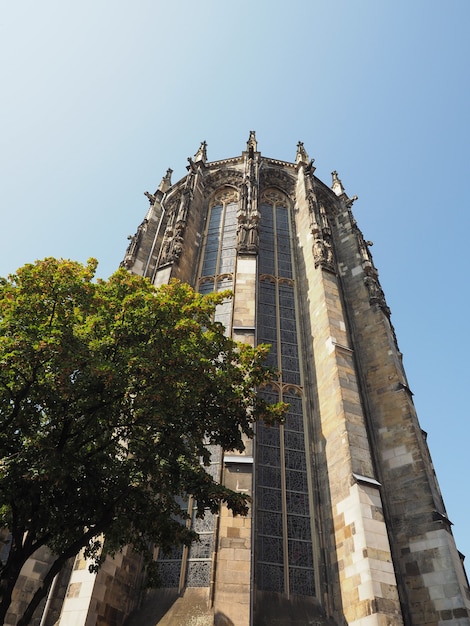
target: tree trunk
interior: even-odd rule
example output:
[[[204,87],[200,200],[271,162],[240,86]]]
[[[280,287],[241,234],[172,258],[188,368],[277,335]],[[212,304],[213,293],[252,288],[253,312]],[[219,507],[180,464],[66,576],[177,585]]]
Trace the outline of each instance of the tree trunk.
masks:
[[[36,609],[41,601],[47,594],[51,586],[55,576],[60,572],[67,560],[77,555],[81,549],[85,547],[94,536],[101,533],[101,528],[97,526],[86,532],[81,538],[72,544],[58,556],[45,576],[40,587],[38,588],[20,620],[17,622],[17,626],[27,626],[30,622]]]
[[[22,568],[28,557],[21,552],[15,554],[10,552],[7,563],[2,573],[0,580],[0,624],[4,624],[8,610],[11,604],[13,592]]]
[[[41,585],[35,593],[23,615],[17,623],[17,626],[27,626],[30,622],[34,614],[42,599],[46,596],[50,589],[55,576],[58,574],[66,562],[70,557],[67,551],[58,557],[54,562],[45,577]]]

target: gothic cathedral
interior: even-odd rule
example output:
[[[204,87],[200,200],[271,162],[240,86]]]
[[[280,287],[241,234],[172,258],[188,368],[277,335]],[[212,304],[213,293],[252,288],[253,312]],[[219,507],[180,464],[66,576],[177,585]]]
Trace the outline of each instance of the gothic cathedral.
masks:
[[[54,620],[45,615],[41,624],[126,626],[189,625],[261,626],[318,625],[381,626],[470,625],[470,591],[461,556],[456,547],[423,432],[419,425],[388,308],[369,246],[354,218],[352,208],[355,198],[347,195],[335,171],[330,186],[320,181],[301,141],[293,163],[263,156],[253,131],[241,156],[209,162],[204,141],[189,163],[185,177],[173,184],[169,169],[155,193],[146,193],[151,206],[127,248],[123,264],[130,272],[147,276],[157,287],[176,277],[203,293],[229,289],[234,296],[218,307],[217,316],[231,336],[242,342],[271,344],[269,362],[279,373],[270,386],[259,391],[269,399],[290,404],[285,424],[271,428],[258,423],[253,441],[247,441],[244,454],[214,449],[209,471],[227,485],[252,496],[251,511],[247,518],[234,517],[226,509],[193,521],[201,542],[168,555],[155,551],[163,583],[160,588],[142,592],[139,568],[133,555],[120,555],[93,575],[77,563],[70,570]]]

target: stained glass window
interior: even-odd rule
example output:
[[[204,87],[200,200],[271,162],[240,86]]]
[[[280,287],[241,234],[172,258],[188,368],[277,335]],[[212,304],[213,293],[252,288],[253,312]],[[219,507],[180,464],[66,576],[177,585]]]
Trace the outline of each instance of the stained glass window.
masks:
[[[212,206],[209,212],[207,228],[203,248],[203,259],[198,289],[200,293],[209,293],[215,291],[230,290],[233,286],[233,275],[236,251],[237,203],[233,201],[228,201],[226,196],[223,201]],[[199,541],[192,545],[188,552],[185,576],[185,582],[188,587],[202,587],[209,586],[211,577],[212,555],[214,544],[215,516],[207,510],[203,519],[197,517],[193,511],[192,526],[199,536]],[[217,308],[215,316],[216,321],[221,322],[229,333],[232,313],[232,301],[228,299],[221,303]],[[216,480],[220,477],[221,449],[216,446],[208,446],[211,456],[211,464],[205,468],[212,478]],[[177,561],[171,562],[167,560],[162,564],[173,581],[176,577]]]
[[[214,205],[210,210],[210,212],[203,250],[203,261],[201,273],[201,278],[210,277],[215,277],[226,274],[231,274],[234,270],[236,251],[236,239],[237,221],[236,217],[237,207],[237,202],[231,202]]]
[[[167,560],[159,559],[158,564],[158,572],[159,578],[163,587],[168,588],[178,588],[180,579],[181,563],[181,557],[177,560]]]
[[[225,201],[210,207],[208,222],[203,248],[203,259],[199,289],[199,293],[208,293],[215,291],[231,290],[233,286],[233,275],[236,255],[237,211],[238,204],[234,201]],[[223,324],[228,331],[231,325],[233,301],[228,299],[217,307],[215,319]]]
[[[302,400],[300,388],[301,380],[300,360],[297,331],[295,288],[292,259],[288,204],[274,201],[261,203],[258,310],[258,337],[260,342],[272,344],[267,363],[280,371],[281,395],[272,389],[260,392],[270,403],[282,399],[290,405],[284,425],[268,427],[262,424],[258,425],[256,441],[256,470],[255,521],[256,529],[255,576],[258,589],[311,596],[315,594],[310,501],[307,474],[307,463]],[[297,386],[287,389],[285,384]]]
[[[223,205],[213,206],[211,209],[204,253],[204,258],[202,270],[202,276],[212,276],[216,274],[221,234],[221,230],[223,211]]]
[[[215,516],[207,510],[203,518],[197,518],[195,513],[193,513],[192,527],[199,534],[199,541],[193,544],[189,551],[186,582],[187,587],[200,587],[209,586],[210,582],[212,557],[215,523]]]
[[[159,549],[157,564],[158,562],[158,573],[160,580],[161,586],[167,588],[179,587],[182,563],[183,547],[175,547],[170,552],[166,553]],[[188,503],[187,499],[179,497],[177,501],[182,510],[186,511]]]
[[[211,561],[209,560],[196,561],[188,562],[186,585],[189,587],[206,587],[210,585],[211,565]]]

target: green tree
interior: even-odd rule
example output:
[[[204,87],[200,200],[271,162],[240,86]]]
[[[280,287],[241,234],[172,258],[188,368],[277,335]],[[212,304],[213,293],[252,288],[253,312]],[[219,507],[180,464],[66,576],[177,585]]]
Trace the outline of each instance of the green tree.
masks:
[[[215,512],[223,501],[236,514],[247,514],[247,498],[213,481],[202,465],[210,462],[206,444],[217,444],[228,450],[243,450],[242,434],[251,435],[254,419],[276,420],[283,415],[284,405],[267,405],[254,391],[271,376],[263,366],[267,348],[239,344],[224,335],[223,326],[213,321],[215,307],[227,294],[203,296],[194,292],[188,285],[177,282],[156,289],[149,281],[120,269],[108,281],[93,280],[97,262],[92,261],[86,267],[74,262],[50,258],[25,266],[0,284],[0,527],[11,532],[11,546],[7,560],[0,564],[0,623],[3,623],[22,565],[42,546],[48,546],[57,556],[20,623],[25,626],[65,562],[84,548],[98,567],[101,559],[128,544],[144,554],[150,541],[165,548],[179,544],[189,545],[196,537],[187,529],[175,496],[184,493],[193,495],[200,515],[207,509]],[[104,548],[98,537],[106,535]]]

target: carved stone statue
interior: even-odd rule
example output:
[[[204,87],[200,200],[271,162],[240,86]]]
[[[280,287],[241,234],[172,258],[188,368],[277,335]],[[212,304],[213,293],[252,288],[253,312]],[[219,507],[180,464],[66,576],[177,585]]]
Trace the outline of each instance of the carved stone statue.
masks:
[[[259,248],[259,233],[258,222],[256,219],[252,219],[252,220],[248,226],[248,236],[247,247],[250,252],[257,253]]]
[[[170,260],[175,261],[179,260],[180,257],[183,250],[183,237],[179,235],[177,235],[174,240],[173,243],[172,250],[170,256]]]
[[[239,223],[237,231],[237,240],[236,247],[239,252],[244,252],[247,247],[247,239],[248,241],[247,232],[248,227],[245,221]]]
[[[315,237],[313,247],[313,251],[315,266],[317,266],[325,261],[325,250],[323,241],[321,237]]]
[[[330,237],[327,235],[323,237],[318,233],[315,237],[313,245],[313,254],[315,267],[320,266],[330,271],[335,272],[335,265],[332,244]]]
[[[164,241],[163,241],[161,254],[160,259],[160,264],[162,265],[168,262],[169,262],[170,253],[171,251],[172,240],[171,236],[170,238],[165,237]]]
[[[329,238],[325,238],[324,240],[325,256],[325,260],[328,265],[332,267],[333,267],[334,263],[332,246],[331,242]]]

